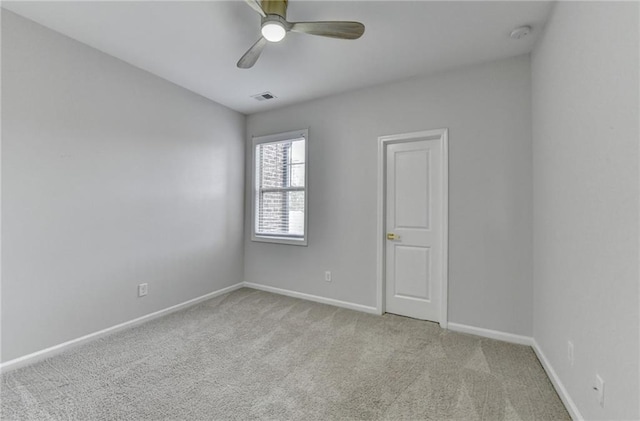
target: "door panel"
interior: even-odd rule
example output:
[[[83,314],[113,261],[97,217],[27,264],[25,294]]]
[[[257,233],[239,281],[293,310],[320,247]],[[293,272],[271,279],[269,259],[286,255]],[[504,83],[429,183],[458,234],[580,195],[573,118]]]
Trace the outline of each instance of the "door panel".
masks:
[[[385,252],[385,281],[386,285],[385,302],[387,312],[426,320],[439,321],[442,277],[442,204],[443,198],[442,179],[442,142],[440,136],[436,139],[421,138],[386,144],[386,164],[385,179],[386,189],[385,218],[386,232],[392,236],[386,239]]]
[[[395,248],[394,276],[395,284],[395,296],[405,298],[413,298],[425,300],[429,300],[430,296],[429,292],[430,248],[397,245]]]
[[[421,228],[428,229],[429,211],[428,205],[429,197],[428,169],[429,155],[429,151],[423,149],[407,151],[396,152],[395,157],[395,219],[396,227],[409,228]]]

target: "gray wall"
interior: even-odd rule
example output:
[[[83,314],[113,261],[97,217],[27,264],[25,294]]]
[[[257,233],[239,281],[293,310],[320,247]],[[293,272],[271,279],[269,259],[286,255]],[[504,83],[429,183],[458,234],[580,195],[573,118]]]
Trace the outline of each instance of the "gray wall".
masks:
[[[638,267],[639,209],[638,205],[639,99],[638,66],[639,60],[638,3],[558,2],[544,35],[532,56],[534,191],[534,337],[552,365],[585,419],[639,419],[639,384],[639,278]],[[605,407],[601,408],[592,389],[597,372],[605,380]],[[567,340],[574,342],[575,364],[571,367],[567,358]]]
[[[2,12],[2,359],[6,361],[156,311],[243,280],[243,178],[245,117],[239,114],[7,11]],[[137,299],[137,283],[149,282],[149,296]]]
[[[330,97],[248,117],[247,138],[309,127],[309,247],[250,242],[250,217],[245,220],[245,281],[371,306],[376,306],[376,242],[377,136],[446,127],[450,129],[450,236],[449,321],[524,335],[532,334],[531,134],[530,107],[530,63],[528,55],[480,65],[429,77],[423,77]],[[324,282],[324,270],[332,270],[333,282]],[[250,148],[247,148],[247,180],[250,180]],[[246,203],[250,206],[250,183],[247,183]]]

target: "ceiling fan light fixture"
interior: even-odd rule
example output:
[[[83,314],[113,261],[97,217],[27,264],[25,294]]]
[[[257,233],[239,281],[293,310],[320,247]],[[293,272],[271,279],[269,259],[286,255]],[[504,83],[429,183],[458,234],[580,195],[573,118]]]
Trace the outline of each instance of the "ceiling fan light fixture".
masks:
[[[270,21],[266,21],[262,26],[261,31],[262,35],[267,41],[274,42],[278,42],[285,38],[286,30],[282,24],[278,22]]]

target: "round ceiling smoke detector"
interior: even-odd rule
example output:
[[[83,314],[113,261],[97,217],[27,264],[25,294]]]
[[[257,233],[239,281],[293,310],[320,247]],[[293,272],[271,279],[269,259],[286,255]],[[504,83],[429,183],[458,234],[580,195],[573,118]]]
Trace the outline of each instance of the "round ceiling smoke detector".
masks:
[[[510,33],[510,37],[513,39],[520,39],[530,34],[530,33],[532,29],[530,26],[521,26],[516,28]]]

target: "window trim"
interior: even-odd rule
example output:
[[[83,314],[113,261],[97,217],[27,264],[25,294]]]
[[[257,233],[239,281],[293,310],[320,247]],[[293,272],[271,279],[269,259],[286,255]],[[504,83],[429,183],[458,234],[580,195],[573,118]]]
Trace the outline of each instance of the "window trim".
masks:
[[[308,160],[309,150],[309,144],[308,129],[303,129],[262,136],[252,136],[251,165],[251,241],[260,242],[304,246],[308,246],[308,216],[309,212],[308,201],[308,192],[309,164]],[[257,198],[258,192],[257,188],[256,155],[256,146],[266,143],[273,143],[296,139],[301,137],[305,139],[305,150],[304,203],[304,235],[297,238],[293,236],[282,236],[267,234],[257,234],[256,230],[257,226]],[[300,187],[293,187],[290,189],[300,191]]]

